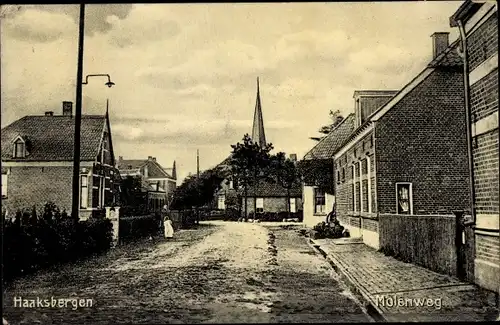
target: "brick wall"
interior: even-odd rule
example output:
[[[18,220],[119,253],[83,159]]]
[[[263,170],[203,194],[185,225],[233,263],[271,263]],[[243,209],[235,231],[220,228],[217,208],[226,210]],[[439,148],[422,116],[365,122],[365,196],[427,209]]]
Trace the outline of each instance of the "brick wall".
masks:
[[[352,173],[351,168],[355,162],[363,161],[366,157],[370,157],[371,161],[370,168],[371,175],[372,205],[372,213],[376,211],[375,182],[375,174],[373,152],[373,148],[372,133],[370,133],[358,142],[344,154],[335,161],[335,164],[345,168],[345,181],[341,182],[336,182],[336,196],[337,214],[340,221],[346,224],[349,224],[349,220],[346,216],[352,213],[353,209]],[[367,201],[367,185],[365,185],[365,189],[363,191],[363,201],[364,211],[368,210]],[[356,196],[357,204],[356,204],[358,212],[360,209],[359,191]],[[355,188],[359,188],[358,184]]]
[[[474,138],[474,146],[473,150],[474,164],[474,177],[476,201],[476,212],[480,214],[483,213],[499,213],[499,171],[499,141],[498,128],[489,132],[480,135]]]
[[[411,182],[413,186],[413,214],[446,214],[458,209],[469,209],[469,178],[467,162],[466,122],[464,113],[463,86],[463,73],[461,68],[454,70],[439,69],[433,72],[425,80],[402,99],[386,114],[378,121],[375,129],[376,135],[376,152],[378,213],[396,213],[396,203],[395,182]]]
[[[498,30],[497,11],[492,16],[485,21],[477,30],[467,37],[470,71],[474,70],[479,65],[488,58],[498,52]]]
[[[363,218],[362,224],[362,228],[370,231],[377,232],[379,231],[378,226],[378,221],[376,220]]]
[[[480,259],[494,263],[498,265],[500,262],[500,249],[499,244],[498,237],[478,235],[476,237],[476,258]]]
[[[263,204],[264,212],[287,212],[287,201],[286,197],[264,197]],[[254,211],[254,197],[247,197],[248,207],[247,214]],[[296,211],[303,209],[302,198],[298,197],[296,200]],[[243,215],[245,210],[244,206],[245,204],[245,200],[243,197],[242,201],[243,203],[242,210]]]
[[[2,199],[2,206],[5,206],[11,213],[15,213],[17,209],[30,208],[34,205],[38,208],[42,207],[47,201],[53,201],[61,210],[64,209],[69,213],[71,212],[72,194],[72,167],[10,167],[10,173],[8,176],[8,188],[7,199]]]
[[[486,76],[471,86],[470,91],[470,96],[472,116],[472,122],[475,122],[493,113],[498,110],[498,68],[497,68]]]

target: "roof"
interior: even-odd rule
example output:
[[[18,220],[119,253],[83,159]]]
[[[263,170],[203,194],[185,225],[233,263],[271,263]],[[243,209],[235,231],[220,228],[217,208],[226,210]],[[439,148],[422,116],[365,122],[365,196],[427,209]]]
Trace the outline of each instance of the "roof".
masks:
[[[257,186],[250,186],[247,193],[249,197],[254,196],[255,192],[257,197],[287,197],[287,190],[278,184],[266,181],[261,181],[257,183]],[[300,184],[295,185],[290,191],[290,197],[302,197],[302,185]],[[240,189],[240,192],[243,193],[243,189]]]
[[[173,179],[171,173],[167,172],[166,168],[163,168],[157,161],[148,159],[122,159],[118,160],[117,167],[120,171],[129,172],[135,172],[140,171],[141,168],[147,164],[150,163],[154,164],[157,168],[151,169],[148,168],[148,178],[160,178],[167,177]]]
[[[355,90],[353,96],[354,97],[366,95],[371,96],[391,96],[391,97],[397,93],[399,91],[397,90]]]
[[[305,160],[312,159],[325,159],[332,158],[335,152],[340,148],[342,144],[349,136],[354,130],[355,115],[351,113],[338,125],[329,133],[316,144],[304,157]]]
[[[421,72],[408,83],[388,102],[372,113],[365,122],[353,131],[344,141],[339,148],[339,150],[344,147],[355,138],[373,122],[373,120],[377,118],[377,115],[382,116],[386,111],[391,109],[394,105],[405,97],[407,93],[419,85],[425,78],[425,73],[431,73],[433,69],[440,67],[450,68],[448,67],[457,68],[463,66],[463,61],[456,51],[459,44],[459,39],[457,39],[445,50],[428,64]]]
[[[450,27],[458,27],[458,21],[462,21],[466,22],[472,15],[474,15],[484,3],[480,3],[473,1],[468,0],[462,3],[462,4],[457,10],[450,18]]]
[[[463,60],[457,52],[457,49],[460,41],[458,39],[452,43],[449,47],[440,54],[428,64],[428,67],[459,67],[463,66]]]
[[[74,149],[74,119],[70,116],[39,116],[31,115],[22,118],[5,127],[1,130],[2,150],[2,161],[72,161]],[[95,160],[99,152],[100,144],[106,121],[106,115],[82,115],[81,124],[81,138],[80,161],[91,161]],[[12,156],[14,148],[13,142],[19,135],[26,143],[26,147],[29,154],[25,158],[15,159]]]

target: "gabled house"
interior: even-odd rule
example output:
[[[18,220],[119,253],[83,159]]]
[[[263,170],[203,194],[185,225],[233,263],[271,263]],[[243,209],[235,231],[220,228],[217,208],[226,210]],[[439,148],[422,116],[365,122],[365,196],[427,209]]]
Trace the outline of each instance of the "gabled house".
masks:
[[[153,211],[159,211],[165,205],[169,205],[176,187],[176,166],[174,161],[172,168],[164,168],[157,162],[156,157],[149,156],[148,159],[124,159],[120,155],[116,166],[119,169],[121,177],[131,176],[140,178],[143,185],[142,187],[142,191],[147,194],[147,202],[148,210]]]
[[[473,232],[467,240],[473,243],[475,253],[474,260],[474,282],[485,288],[499,292],[500,274],[499,205],[499,151],[498,78],[498,3],[494,1],[472,1],[468,0],[462,4],[450,19],[451,26],[458,28],[461,32],[461,41],[466,46],[466,51],[462,50],[466,66],[464,66],[466,82],[462,91],[467,94],[468,99],[465,103],[464,111],[469,115],[467,135],[469,139],[469,152],[471,188],[473,227]]]
[[[300,163],[304,176],[302,191],[303,195],[303,211],[304,215],[303,223],[308,227],[312,227],[325,220],[326,215],[331,211],[335,202],[334,186],[329,186],[330,191],[320,184],[326,182],[333,184],[335,177],[335,171],[333,163],[333,155],[340,146],[352,132],[354,128],[355,115],[351,113],[344,119],[329,133],[324,137],[310,150],[305,155],[303,159]]]
[[[56,115],[51,111],[41,115],[26,116],[1,129],[2,161],[2,208],[8,211],[9,215],[15,214],[18,209],[41,207],[48,201],[52,201],[62,210],[71,213],[74,140],[74,121],[71,102],[63,102],[63,115]],[[80,208],[79,217],[84,220],[94,213],[99,213],[107,206],[117,203],[119,174],[115,166],[109,115],[107,111],[105,115],[82,115],[81,128],[80,172]]]
[[[355,129],[334,155],[336,169],[345,171],[345,178],[337,179],[335,183],[337,199],[337,213],[340,223],[350,230],[351,236],[362,237],[365,243],[375,248],[380,248],[379,218],[383,215],[434,215],[450,216],[456,210],[467,210],[469,206],[467,155],[467,147],[465,133],[465,122],[462,61],[457,52],[458,42],[449,45],[447,33],[436,33],[432,35],[433,41],[433,59],[425,68],[386,103],[374,111],[367,109],[365,114],[362,102],[358,105],[356,99],[356,120]]]

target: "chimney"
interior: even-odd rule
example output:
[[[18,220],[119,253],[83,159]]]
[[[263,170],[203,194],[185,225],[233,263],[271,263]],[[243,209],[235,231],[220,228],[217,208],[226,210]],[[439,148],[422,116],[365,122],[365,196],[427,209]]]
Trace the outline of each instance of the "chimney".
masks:
[[[153,157],[152,156],[148,156],[148,160],[153,160]]]
[[[433,40],[433,59],[440,55],[443,51],[447,49],[449,45],[449,33],[447,32],[437,32],[433,34],[432,33],[431,37]]]
[[[152,157],[152,159],[155,163],[156,161],[156,157]]]
[[[53,116],[53,111],[46,111],[45,114],[45,116]]]
[[[62,111],[63,116],[72,116],[72,107],[73,103],[69,101],[63,101],[63,113]]]
[[[297,154],[290,154],[290,160],[294,162],[298,161],[297,160]]]
[[[118,161],[121,162],[123,160],[123,156],[119,156]]]

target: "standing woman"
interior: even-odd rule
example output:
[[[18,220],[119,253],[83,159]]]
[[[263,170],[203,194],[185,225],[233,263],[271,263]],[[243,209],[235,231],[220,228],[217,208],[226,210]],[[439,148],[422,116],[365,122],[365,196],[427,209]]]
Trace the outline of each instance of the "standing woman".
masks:
[[[174,232],[172,222],[169,217],[167,213],[165,216],[164,225],[164,230],[165,238],[169,239],[172,238],[173,238]]]

